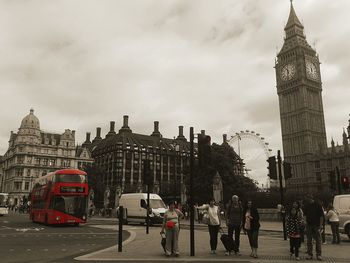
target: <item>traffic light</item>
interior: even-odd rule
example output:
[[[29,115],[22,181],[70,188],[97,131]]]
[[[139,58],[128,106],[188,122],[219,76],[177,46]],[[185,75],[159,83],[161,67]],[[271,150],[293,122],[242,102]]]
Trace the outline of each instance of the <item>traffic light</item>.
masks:
[[[268,168],[269,172],[268,177],[269,175],[270,179],[277,180],[277,175],[276,160],[275,156],[271,156],[267,161],[269,164]]]
[[[336,182],[335,171],[330,171],[329,173],[329,177],[330,187],[332,190],[336,190]]]
[[[143,165],[143,181],[145,185],[151,185],[152,183],[152,176],[150,166],[150,160],[144,160]]]
[[[199,165],[202,166],[206,164],[209,164],[211,159],[211,137],[208,135],[202,134],[198,134],[198,153]]]
[[[284,179],[286,180],[292,177],[292,171],[291,164],[287,162],[283,162]]]
[[[349,189],[349,178],[346,176],[342,176],[341,179],[342,188],[345,189]]]

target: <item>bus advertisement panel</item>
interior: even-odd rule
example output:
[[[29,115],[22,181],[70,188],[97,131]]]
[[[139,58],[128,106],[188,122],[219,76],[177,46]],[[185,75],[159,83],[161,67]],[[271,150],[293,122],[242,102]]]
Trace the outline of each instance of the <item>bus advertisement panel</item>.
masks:
[[[8,214],[8,194],[6,193],[0,193],[0,216],[2,216]]]
[[[30,219],[34,222],[40,222],[48,225],[55,224],[73,224],[86,223],[87,215],[88,188],[87,175],[84,171],[73,169],[63,169],[48,174],[37,179],[31,194],[31,200]]]

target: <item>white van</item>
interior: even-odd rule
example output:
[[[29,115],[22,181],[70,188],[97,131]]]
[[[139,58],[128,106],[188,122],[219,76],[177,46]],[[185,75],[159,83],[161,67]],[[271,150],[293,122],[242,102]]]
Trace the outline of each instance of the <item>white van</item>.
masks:
[[[339,229],[341,233],[346,234],[347,234],[350,239],[350,194],[345,194],[347,195],[337,195],[334,197],[333,204],[334,208],[338,211],[339,215]]]
[[[123,206],[124,210],[124,223],[133,222],[146,223],[147,211],[147,193],[131,193],[129,194],[122,194],[119,200],[119,206]],[[166,206],[160,196],[156,194],[150,194],[150,206],[151,210],[149,215],[151,224],[161,223],[163,222],[164,214],[166,210]],[[118,211],[119,208],[117,208],[117,214],[119,214]]]

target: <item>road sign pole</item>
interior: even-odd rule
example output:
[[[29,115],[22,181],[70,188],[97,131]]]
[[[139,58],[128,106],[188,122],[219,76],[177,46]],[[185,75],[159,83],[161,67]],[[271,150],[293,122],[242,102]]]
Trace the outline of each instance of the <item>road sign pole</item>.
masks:
[[[119,226],[118,237],[118,252],[122,252],[122,237],[123,227],[123,223],[124,211],[123,206],[120,206],[118,210],[119,214],[119,218],[118,222]]]
[[[195,249],[194,222],[194,211],[195,213],[194,206],[194,191],[193,187],[194,175],[194,131],[193,127],[190,127],[190,185],[189,190],[190,194],[190,256],[195,256]]]
[[[283,228],[283,232],[284,240],[287,240],[286,225],[286,214],[284,202],[283,184],[282,179],[283,181],[282,172],[282,161],[280,153],[280,150],[278,150],[277,158],[278,162],[278,171],[280,190],[280,195],[282,208],[281,211],[282,220]]]

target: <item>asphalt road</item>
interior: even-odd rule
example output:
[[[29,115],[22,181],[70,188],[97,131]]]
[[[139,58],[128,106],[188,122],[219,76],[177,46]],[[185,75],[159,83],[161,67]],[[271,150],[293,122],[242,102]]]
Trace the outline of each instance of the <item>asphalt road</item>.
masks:
[[[101,222],[92,220],[86,224],[78,226],[47,226],[31,222],[27,214],[11,213],[0,218],[0,262],[4,263],[11,262],[74,262],[75,257],[86,254],[118,244],[117,243],[117,231],[112,227],[108,227],[108,224],[116,224],[112,222],[104,222],[105,229],[98,227]],[[123,231],[123,240],[129,237],[129,233]]]

